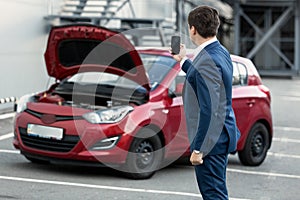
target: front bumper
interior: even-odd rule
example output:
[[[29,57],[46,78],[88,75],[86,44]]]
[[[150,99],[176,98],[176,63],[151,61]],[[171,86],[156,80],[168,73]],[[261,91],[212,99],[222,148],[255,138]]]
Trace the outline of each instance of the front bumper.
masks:
[[[51,162],[55,162],[82,163],[81,161],[86,162],[93,165],[112,164],[120,165],[125,164],[131,138],[130,134],[125,134],[121,128],[121,125],[106,124],[106,125],[91,124],[82,119],[76,120],[58,121],[50,125],[44,124],[40,119],[25,112],[17,115],[15,119],[15,137],[13,143],[14,147],[20,150],[23,155],[30,157],[37,158],[40,160],[46,160]],[[27,134],[27,125],[29,121],[32,124],[37,124],[46,126],[57,127],[64,129],[64,135],[62,140],[56,140],[31,136]],[[120,137],[116,145],[108,149],[95,150],[91,150],[93,146],[103,139],[118,135]]]

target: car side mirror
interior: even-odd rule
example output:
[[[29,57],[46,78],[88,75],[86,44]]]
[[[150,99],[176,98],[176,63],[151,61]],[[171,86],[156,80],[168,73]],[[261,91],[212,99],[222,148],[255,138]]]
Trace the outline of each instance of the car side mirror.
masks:
[[[163,93],[162,98],[163,96],[163,103],[165,106],[169,106],[173,103],[173,99],[170,95],[169,93],[169,89],[166,89]]]

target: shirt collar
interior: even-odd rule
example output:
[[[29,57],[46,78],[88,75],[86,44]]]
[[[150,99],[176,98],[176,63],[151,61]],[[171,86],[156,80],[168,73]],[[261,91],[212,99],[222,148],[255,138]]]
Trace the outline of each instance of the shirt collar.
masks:
[[[216,39],[218,38],[214,37],[213,38],[203,43],[197,47],[194,51],[193,56],[194,54],[193,58],[195,58],[201,51],[203,49],[210,44],[218,40]]]

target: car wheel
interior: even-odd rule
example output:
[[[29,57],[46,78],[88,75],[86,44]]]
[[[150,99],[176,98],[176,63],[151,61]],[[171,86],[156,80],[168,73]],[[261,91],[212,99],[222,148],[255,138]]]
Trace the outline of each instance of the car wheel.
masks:
[[[146,179],[152,177],[156,170],[158,170],[160,166],[162,161],[163,155],[162,145],[160,139],[156,133],[156,132],[148,128],[143,128],[137,135],[133,141],[129,150],[126,163],[123,169],[123,172],[126,177],[133,179]]]
[[[264,160],[266,157],[269,146],[269,134],[267,128],[261,123],[256,123],[251,129],[247,138],[246,143],[243,150],[242,150],[238,152],[239,158],[241,162],[243,165],[252,166],[257,166],[261,164]]]

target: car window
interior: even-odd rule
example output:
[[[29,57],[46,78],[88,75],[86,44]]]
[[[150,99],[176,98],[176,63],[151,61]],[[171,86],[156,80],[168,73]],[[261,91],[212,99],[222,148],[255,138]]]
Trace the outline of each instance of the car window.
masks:
[[[156,88],[162,81],[169,72],[174,66],[176,64],[176,60],[175,60],[171,57],[163,56],[152,54],[140,54],[143,64],[147,72],[152,90]]]
[[[247,83],[247,81],[248,73],[245,65],[241,63],[235,62],[233,62],[233,77],[232,82],[234,86],[241,85],[246,85]],[[180,71],[172,82],[169,88],[169,93],[170,93],[172,97],[178,96],[182,96],[182,92],[183,86],[185,79],[186,74],[182,71]]]
[[[169,88],[169,93],[171,97],[182,96],[182,93],[183,87],[185,80],[185,76],[186,76],[185,72],[181,71],[176,75],[176,76],[174,80],[172,82]]]
[[[140,54],[141,58],[150,82],[151,90],[154,90],[162,81],[169,72],[174,66],[177,62],[171,57],[158,55],[156,54]],[[76,74],[67,80],[67,82],[71,82],[83,84],[91,84],[104,85],[121,86],[131,88],[136,88],[140,86],[137,83],[127,78],[112,74],[108,73],[98,72],[85,72]]]
[[[233,76],[232,85],[236,86],[239,85],[246,85],[247,83],[248,73],[245,65],[241,63],[237,62],[233,62]]]

